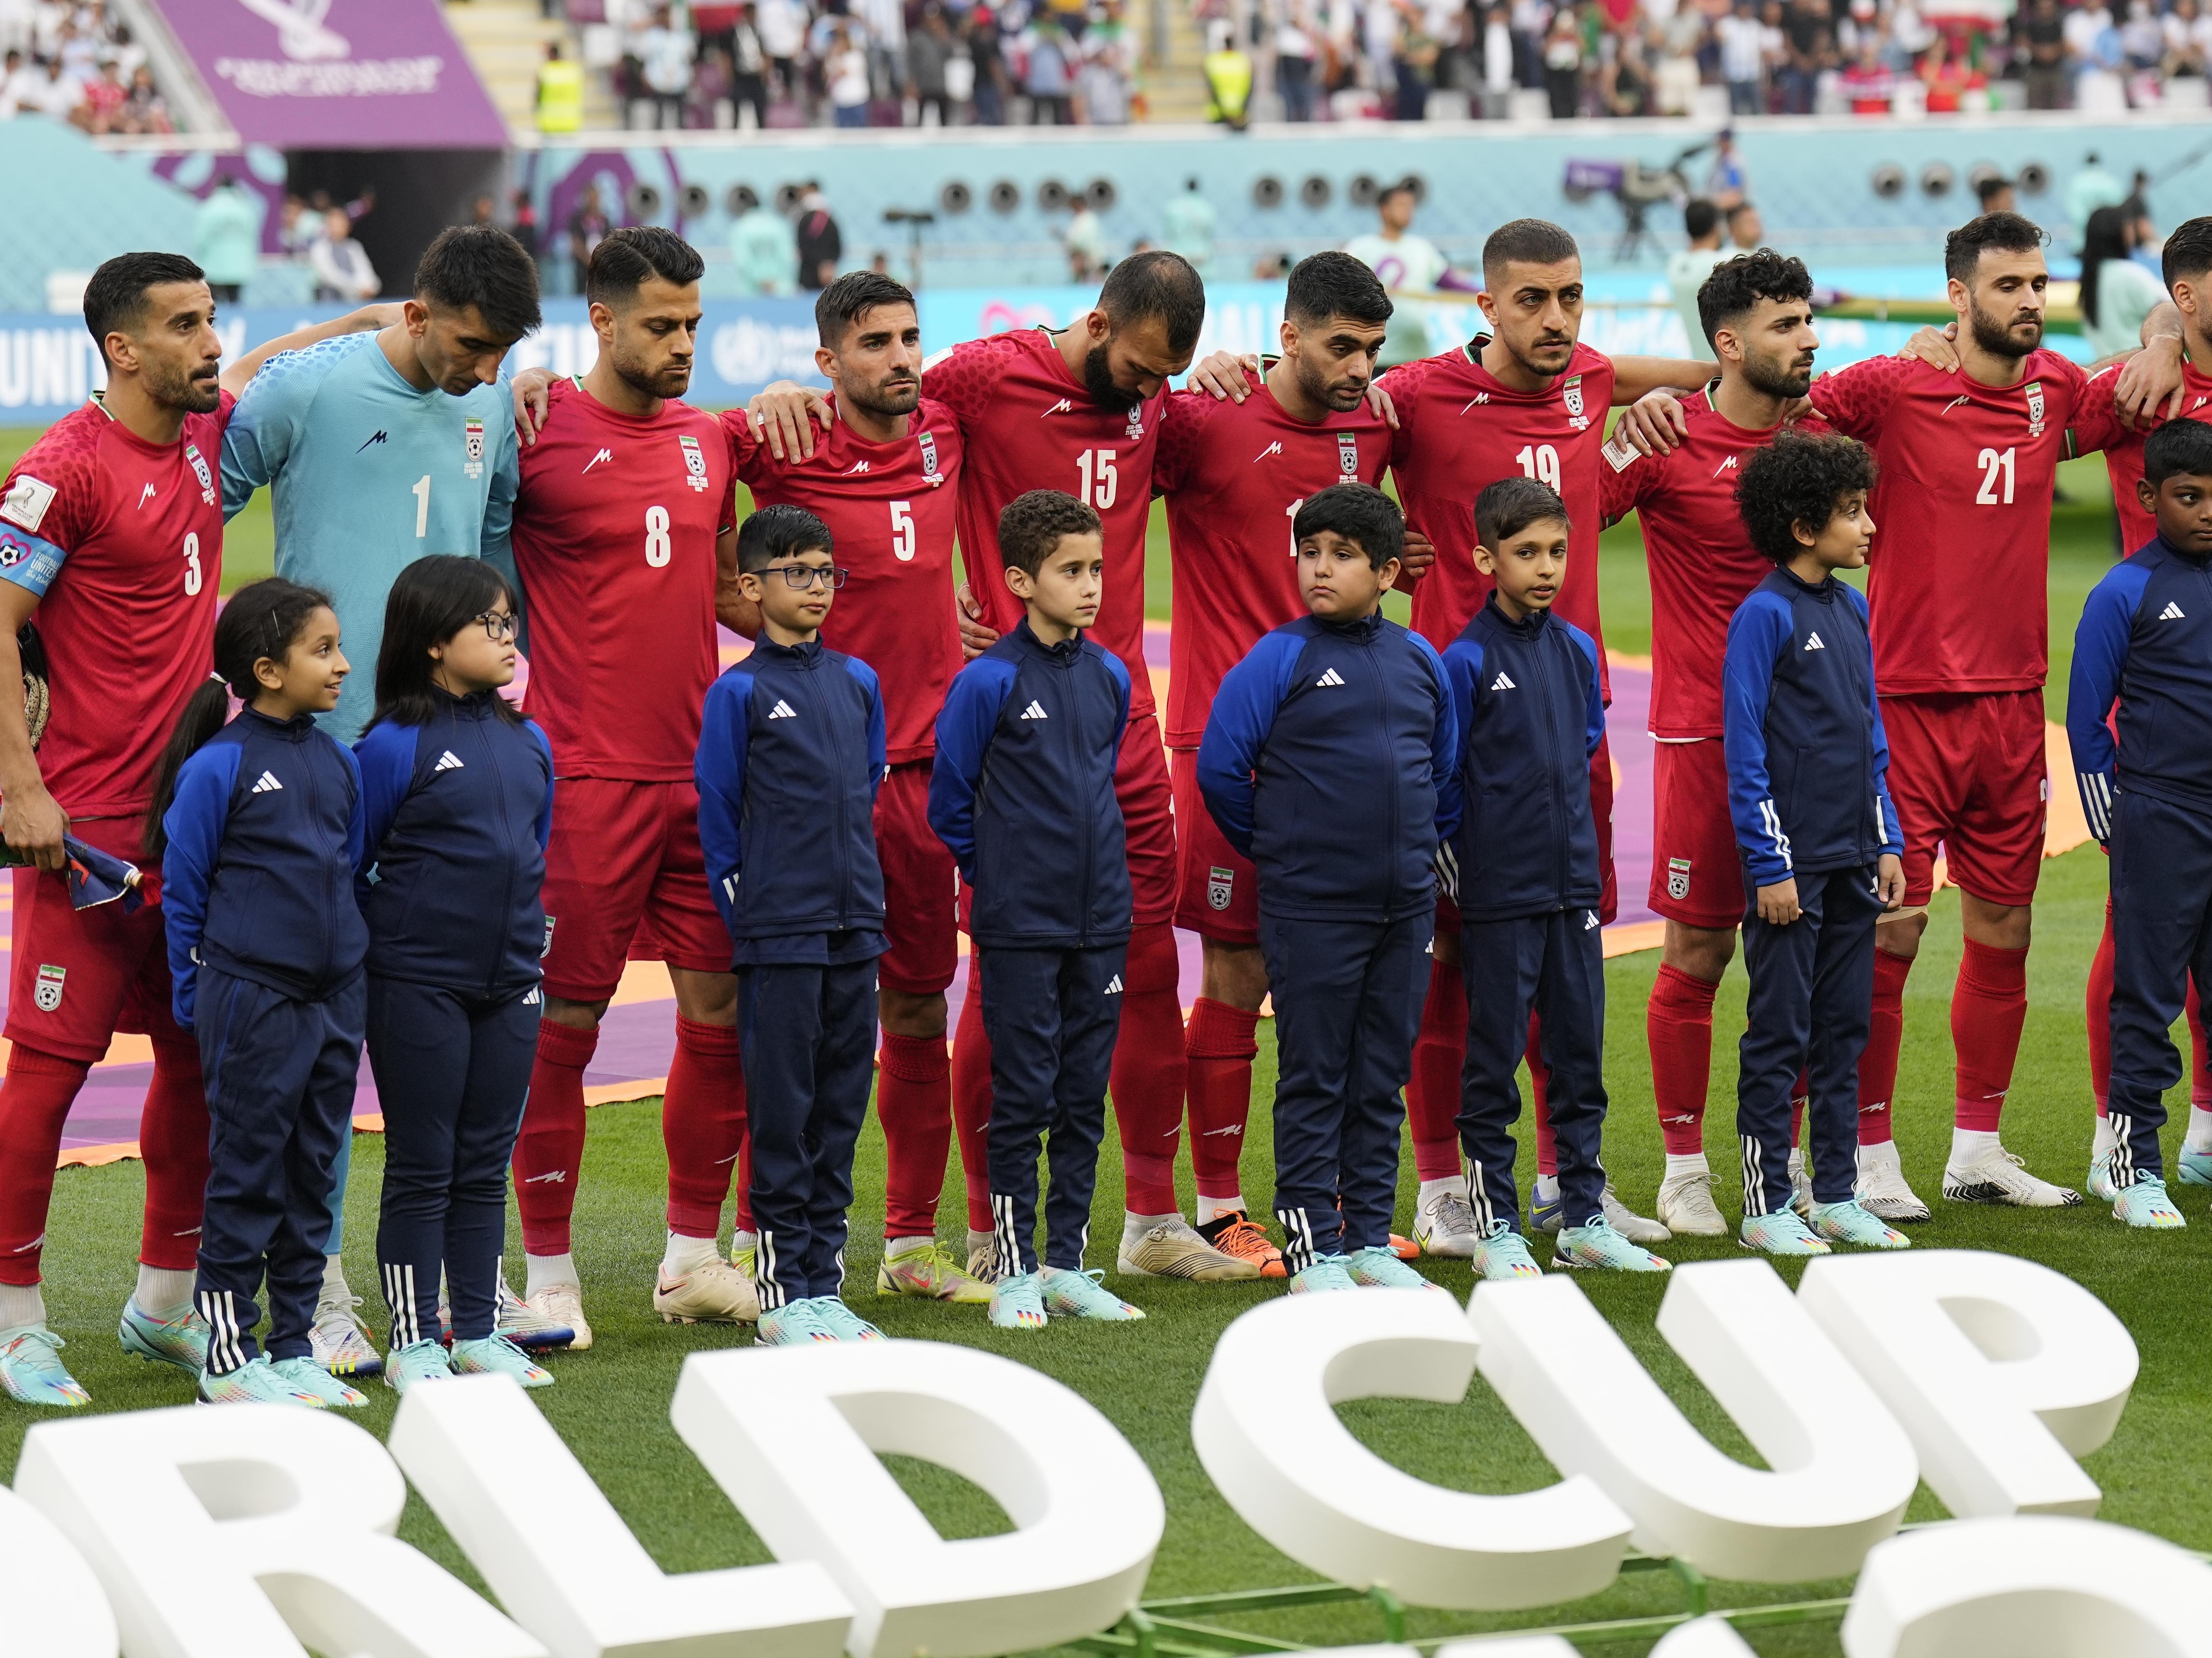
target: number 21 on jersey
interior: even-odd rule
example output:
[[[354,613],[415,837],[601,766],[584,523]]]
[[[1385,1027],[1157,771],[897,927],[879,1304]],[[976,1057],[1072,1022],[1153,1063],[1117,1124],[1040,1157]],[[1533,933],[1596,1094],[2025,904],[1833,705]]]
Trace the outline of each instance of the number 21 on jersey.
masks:
[[[2001,452],[1992,448],[1983,448],[1975,463],[1983,469],[1981,484],[1976,498],[1977,505],[2014,504],[2015,476],[2015,449],[2008,447]]]

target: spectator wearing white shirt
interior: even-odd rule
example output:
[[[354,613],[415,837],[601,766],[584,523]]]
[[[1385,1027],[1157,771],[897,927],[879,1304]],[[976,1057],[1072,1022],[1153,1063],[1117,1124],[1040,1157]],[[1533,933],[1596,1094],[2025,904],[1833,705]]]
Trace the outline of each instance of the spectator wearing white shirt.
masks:
[[[758,0],[754,18],[763,52],[784,98],[795,100],[800,97],[799,61],[805,52],[808,14],[804,0]]]
[[[684,125],[684,108],[691,83],[696,39],[690,30],[673,26],[669,8],[663,4],[653,10],[651,24],[638,35],[632,49],[639,63],[641,81],[653,103],[657,127],[680,130]]]
[[[32,78],[18,96],[20,110],[67,123],[83,101],[82,83],[67,73],[58,57],[46,64],[44,73]]]
[[[4,68],[0,68],[0,120],[13,118],[33,87],[35,72],[26,65],[22,51],[11,46],[5,52]]]
[[[2063,25],[2063,39],[2069,52],[2075,59],[2087,61],[2094,56],[2099,35],[2113,27],[2112,15],[2103,0],[2088,0],[2066,14]]]
[[[1284,106],[1285,119],[1304,124],[1313,119],[1316,65],[1320,48],[1313,27],[1312,9],[1308,0],[1282,0],[1274,29],[1274,87]]]
[[[352,235],[351,218],[344,207],[332,207],[323,216],[323,234],[309,249],[309,264],[316,280],[315,299],[319,301],[356,303],[375,297],[382,285],[360,243]]]
[[[854,42],[848,26],[841,22],[831,30],[829,48],[823,58],[825,84],[835,125],[840,128],[859,128],[866,126],[871,91],[868,60],[866,52]]]
[[[872,95],[896,100],[901,80],[899,70],[907,39],[903,9],[901,0],[850,0],[850,9],[865,34],[854,42],[864,48],[868,60]]]
[[[1132,82],[1135,65],[1137,46],[1122,20],[1121,0],[1103,0],[1098,16],[1095,17],[1075,47],[1080,64],[1078,83],[1085,123],[1096,125],[1127,125],[1130,120]]]
[[[1747,115],[1765,112],[1765,30],[1758,17],[1753,0],[1735,0],[1733,8],[1716,26],[1722,77],[1728,88],[1731,114]]]

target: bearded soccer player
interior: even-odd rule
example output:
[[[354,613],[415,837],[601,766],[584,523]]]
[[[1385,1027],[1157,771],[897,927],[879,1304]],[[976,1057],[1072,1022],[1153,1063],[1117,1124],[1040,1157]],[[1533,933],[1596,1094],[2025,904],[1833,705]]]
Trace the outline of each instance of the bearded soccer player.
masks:
[[[173,1023],[160,906],[72,908],[63,835],[135,863],[158,760],[184,706],[207,674],[220,580],[223,518],[216,471],[235,392],[269,354],[374,324],[365,313],[272,343],[220,376],[214,299],[199,268],[183,256],[141,252],[106,261],[86,286],[83,315],[106,363],[106,390],[51,428],[20,459],[0,489],[0,687],[22,683],[18,631],[34,620],[51,677],[51,719],[36,738],[13,691],[0,699],[0,836],[33,866],[15,870],[7,1078],[0,1085],[0,1391],[25,1404],[73,1407],[88,1397],[62,1363],[40,1292],[41,1251],[64,1120],[88,1072],[120,1029],[148,1035],[155,1058],[138,1136],[148,1174],[137,1284],[123,1312],[119,1336],[127,1351],[197,1374],[204,1364],[208,1328],[191,1307],[210,1140],[197,1045]]]
[[[1436,562],[1413,588],[1413,625],[1442,651],[1455,640],[1485,600],[1490,583],[1475,569],[1473,502],[1483,484],[1516,473],[1536,478],[1561,495],[1572,524],[1568,572],[1555,611],[1600,642],[1601,682],[1605,678],[1597,592],[1600,455],[1607,408],[1662,394],[1623,419],[1647,447],[1672,443],[1667,389],[1702,385],[1711,366],[1692,361],[1607,356],[1577,343],[1584,305],[1578,248],[1569,233],[1549,222],[1526,218],[1499,227],[1484,245],[1485,292],[1477,300],[1492,330],[1453,350],[1392,370],[1381,383],[1394,402],[1398,426],[1391,465],[1409,525],[1435,544]],[[1407,1099],[1420,1187],[1415,1236],[1432,1254],[1467,1256],[1478,1242],[1460,1171],[1457,1116],[1467,1018],[1455,906],[1440,898],[1435,960]],[[1592,798],[1601,839],[1605,920],[1615,914],[1611,847],[1612,759],[1603,742],[1592,758]],[[1537,1043],[1528,1048],[1540,1154],[1534,1218],[1549,1229],[1559,1224]],[[1665,1242],[1666,1230],[1629,1212],[1607,1187],[1607,1220],[1638,1243]]]
[[[1832,426],[1869,444],[1882,471],[1868,509],[1878,525],[1869,586],[1877,678],[1891,749],[1890,786],[1905,834],[1905,907],[1878,926],[1873,1027],[1860,1072],[1863,1108],[1892,1101],[1901,1034],[1903,988],[1925,927],[1939,843],[1960,893],[1965,950],[1950,1009],[1957,1059],[1954,1137],[1942,1184],[1947,1200],[2041,1207],[2079,1204],[2081,1193],[2039,1180],[2001,1146],[1998,1127],[2024,1022],[2031,908],[2043,853],[2048,796],[2042,687],[2046,670],[2050,509],[2058,460],[2103,446],[2121,433],[2112,396],[2092,392],[2083,370],[2041,345],[2048,276],[2039,228],[2017,214],[1995,212],[1950,233],[1945,252],[1949,299],[1958,316],[1959,374],[1909,358],[1872,359],[1815,381],[1811,403]]]
[[[847,583],[822,630],[824,645],[865,662],[878,673],[885,706],[889,771],[878,797],[873,823],[884,879],[886,952],[878,960],[878,1012],[883,1029],[876,1106],[893,1155],[887,1192],[886,1247],[878,1275],[878,1294],[988,1303],[991,1289],[935,1237],[935,1212],[952,1127],[945,993],[957,967],[957,869],[926,816],[938,713],[961,660],[951,572],[957,504],[966,459],[962,423],[945,406],[922,396],[922,344],[914,295],[890,277],[860,271],[839,277],[817,297],[818,367],[830,383],[834,421],[808,453],[777,455],[743,410],[722,417],[738,473],[758,505],[801,506],[828,525]],[[980,1173],[980,1143],[963,1136],[963,1163]],[[740,599],[739,632],[757,632],[755,608]]]

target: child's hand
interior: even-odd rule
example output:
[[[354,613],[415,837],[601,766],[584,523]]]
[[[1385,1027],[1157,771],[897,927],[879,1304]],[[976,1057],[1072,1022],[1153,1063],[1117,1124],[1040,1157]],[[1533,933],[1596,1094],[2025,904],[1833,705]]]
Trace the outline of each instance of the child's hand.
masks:
[[[1900,907],[1905,889],[1900,859],[1895,854],[1884,853],[1879,858],[1877,867],[1876,890],[1886,911],[1893,912]]]
[[[1757,888],[1757,912],[1760,920],[1770,925],[1785,926],[1795,922],[1801,915],[1797,889],[1793,877],[1772,884],[1763,884]]]

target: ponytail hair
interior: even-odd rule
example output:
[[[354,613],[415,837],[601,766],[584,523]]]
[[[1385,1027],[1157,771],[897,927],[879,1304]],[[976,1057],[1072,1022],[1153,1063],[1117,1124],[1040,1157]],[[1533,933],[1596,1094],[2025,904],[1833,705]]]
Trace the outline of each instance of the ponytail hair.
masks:
[[[478,557],[434,554],[416,560],[403,569],[390,589],[375,677],[376,705],[370,724],[387,721],[410,727],[428,723],[437,710],[431,648],[447,644],[503,598],[511,611],[520,612],[514,591],[498,568]],[[523,716],[505,697],[494,694],[494,706],[500,717],[518,724]]]
[[[270,577],[244,586],[226,602],[215,626],[214,672],[194,690],[170,738],[158,766],[154,796],[142,832],[142,856],[148,864],[159,863],[167,847],[162,819],[174,800],[179,774],[185,762],[219,732],[228,720],[230,698],[250,702],[261,689],[253,671],[262,659],[283,663],[316,610],[333,607],[331,597],[319,590]]]

